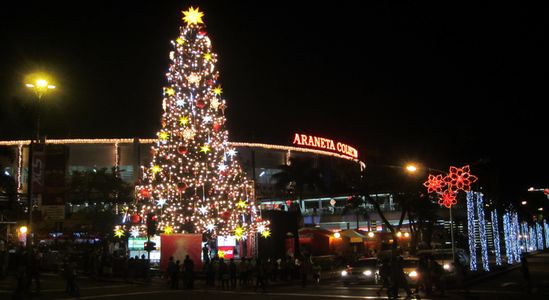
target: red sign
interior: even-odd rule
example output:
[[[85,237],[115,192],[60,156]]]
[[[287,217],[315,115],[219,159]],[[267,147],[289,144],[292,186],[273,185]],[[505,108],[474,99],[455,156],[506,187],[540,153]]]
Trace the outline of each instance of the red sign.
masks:
[[[358,158],[358,152],[355,148],[343,143],[335,141],[331,139],[302,134],[295,133],[293,143],[294,144],[328,150],[342,154],[354,158]]]
[[[39,194],[43,193],[44,187],[44,183],[45,155],[45,144],[31,144],[30,147],[32,147],[32,157],[31,162],[32,160],[31,166],[32,170],[31,183],[31,190],[32,194]]]

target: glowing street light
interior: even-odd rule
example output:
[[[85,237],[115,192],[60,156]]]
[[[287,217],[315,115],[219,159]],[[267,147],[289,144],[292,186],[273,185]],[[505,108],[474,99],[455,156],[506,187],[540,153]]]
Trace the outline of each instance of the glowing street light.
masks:
[[[55,88],[57,87],[54,85],[49,84],[47,80],[43,78],[37,78],[34,83],[26,83],[25,85],[29,88],[33,89],[37,96],[40,101],[42,97],[48,90],[56,89]]]
[[[418,168],[413,164],[407,164],[409,165],[405,165],[407,166],[405,167],[408,172],[412,173],[416,172]]]
[[[22,226],[19,228],[19,232],[22,234],[26,234],[28,231],[28,227],[26,226]]]
[[[521,204],[523,205],[527,205],[527,201],[522,201]]]
[[[341,234],[339,232],[335,232],[334,234],[334,238],[338,239],[341,238]]]

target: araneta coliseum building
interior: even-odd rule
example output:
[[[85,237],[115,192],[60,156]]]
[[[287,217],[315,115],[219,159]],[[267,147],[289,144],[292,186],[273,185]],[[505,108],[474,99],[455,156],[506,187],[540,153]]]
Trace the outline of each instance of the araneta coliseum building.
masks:
[[[249,179],[255,183],[255,196],[262,210],[288,210],[288,205],[298,205],[304,217],[304,226],[314,226],[336,231],[360,226],[364,231],[381,226],[381,220],[363,219],[357,220],[354,214],[346,215],[345,205],[353,187],[358,184],[362,171],[366,168],[366,164],[358,159],[358,151],[349,145],[329,139],[302,134],[294,134],[292,145],[280,145],[240,142],[229,142],[236,149],[239,160]],[[118,170],[121,178],[132,185],[142,176],[142,166],[148,166],[152,158],[150,150],[156,139],[136,138],[119,138],[117,139],[48,139],[43,141],[44,149],[40,151],[33,150],[34,165],[41,164],[46,178],[42,178],[44,186],[56,185],[57,190],[62,190],[73,172],[103,169]],[[29,159],[29,148],[30,140],[17,140],[13,141],[0,141],[0,166],[4,174],[13,177],[17,187],[20,201],[25,201],[28,189]],[[294,183],[281,181],[278,173],[304,172],[298,169],[297,160],[302,162],[299,167],[305,167],[313,172],[305,171],[311,184],[304,184],[299,198]],[[68,209],[71,205],[63,195],[58,195],[54,202],[43,194],[35,203],[40,211],[56,211],[48,208],[64,206]],[[375,194],[385,211],[396,211],[391,194]],[[48,180],[48,176],[53,176],[56,180]],[[292,161],[296,161],[294,168],[291,167]],[[36,177],[37,170],[32,171]]]

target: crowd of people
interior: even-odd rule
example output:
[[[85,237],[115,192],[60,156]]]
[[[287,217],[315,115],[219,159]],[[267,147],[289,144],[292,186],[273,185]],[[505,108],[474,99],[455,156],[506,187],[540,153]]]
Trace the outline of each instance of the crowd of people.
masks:
[[[227,259],[216,257],[205,261],[200,276],[204,281],[206,287],[216,288],[224,290],[234,289],[238,287],[265,291],[269,282],[299,280],[302,286],[306,287],[309,283],[318,284],[320,280],[320,275],[321,269],[319,265],[314,263],[309,257],[301,260],[288,257],[284,259],[271,259],[263,260],[259,258],[243,258],[236,262],[233,258]],[[171,289],[178,289],[183,281],[183,288],[192,289],[197,275],[194,269],[194,262],[187,255],[183,263],[170,257],[164,278],[166,279]]]

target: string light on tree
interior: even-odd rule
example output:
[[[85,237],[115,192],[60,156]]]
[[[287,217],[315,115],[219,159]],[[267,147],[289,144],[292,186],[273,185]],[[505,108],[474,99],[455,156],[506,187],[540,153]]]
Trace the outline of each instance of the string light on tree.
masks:
[[[481,249],[481,255],[483,270],[489,271],[488,253],[488,249],[486,233],[486,226],[484,208],[484,198],[482,193],[472,192],[467,192],[472,194],[476,201],[476,210],[479,227],[479,234]]]
[[[496,209],[495,209],[491,211],[491,221],[492,225],[493,241],[495,255],[496,263],[498,266],[502,265],[501,251],[500,240],[500,235],[497,211]]]
[[[477,271],[477,263],[475,235],[475,225],[474,221],[475,211],[475,200],[472,193],[467,193],[466,201],[467,203],[467,226],[469,250],[470,258],[469,260],[470,264],[469,266],[471,271]]]
[[[192,233],[207,233],[210,237],[233,235],[240,239],[255,235],[259,226],[264,226],[267,231],[268,222],[259,218],[257,205],[254,197],[253,186],[247,179],[235,156],[236,152],[229,144],[224,112],[225,100],[221,98],[223,92],[219,80],[218,59],[206,30],[203,19],[204,15],[198,8],[191,7],[183,13],[184,25],[180,27],[180,34],[172,42],[173,49],[170,53],[170,65],[166,76],[167,82],[162,94],[163,109],[160,129],[157,134],[159,139],[152,147],[152,161],[149,167],[144,169],[144,177],[141,184],[137,185],[136,191],[149,191],[148,197],[144,197],[143,192],[137,193],[136,210],[142,217],[151,213],[158,216],[158,228],[162,228],[165,234],[185,232]]]

